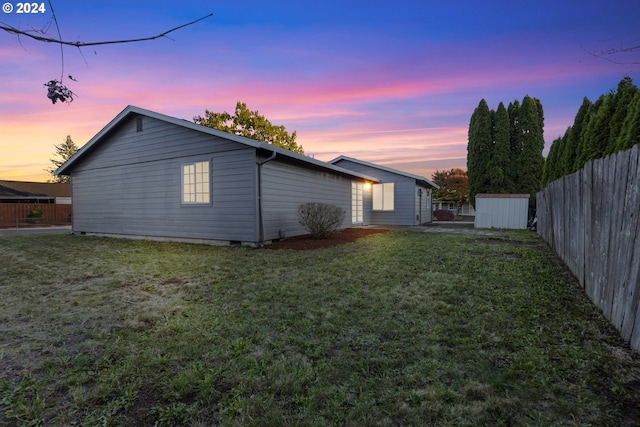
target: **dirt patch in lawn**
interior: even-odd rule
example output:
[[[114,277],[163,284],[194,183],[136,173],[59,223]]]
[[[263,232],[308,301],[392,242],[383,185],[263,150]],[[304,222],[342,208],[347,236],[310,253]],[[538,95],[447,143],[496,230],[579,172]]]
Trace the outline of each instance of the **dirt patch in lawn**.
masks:
[[[282,249],[307,250],[325,248],[331,247],[346,243],[353,242],[360,238],[375,234],[388,232],[388,229],[364,228],[348,228],[332,234],[326,239],[314,239],[309,235],[298,236],[278,241],[264,247],[264,249],[270,249],[275,250]]]

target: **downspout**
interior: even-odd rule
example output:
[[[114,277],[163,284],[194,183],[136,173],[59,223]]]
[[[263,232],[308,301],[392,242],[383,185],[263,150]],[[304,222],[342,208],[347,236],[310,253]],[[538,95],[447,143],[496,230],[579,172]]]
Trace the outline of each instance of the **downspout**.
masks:
[[[420,188],[418,189],[419,201],[419,221],[418,225],[422,225],[422,198],[423,192],[422,188]]]
[[[259,233],[259,240],[258,245],[263,247],[264,243],[264,229],[263,206],[262,177],[262,166],[266,163],[276,158],[276,153],[277,152],[273,151],[271,156],[263,160],[255,162],[258,166],[257,171],[258,200],[258,211]]]

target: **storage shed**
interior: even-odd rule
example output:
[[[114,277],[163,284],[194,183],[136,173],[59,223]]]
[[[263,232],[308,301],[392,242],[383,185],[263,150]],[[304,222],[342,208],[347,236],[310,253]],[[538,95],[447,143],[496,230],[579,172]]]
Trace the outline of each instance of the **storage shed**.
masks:
[[[529,194],[478,194],[475,196],[476,202],[475,228],[481,228],[526,229],[527,225],[528,214]]]

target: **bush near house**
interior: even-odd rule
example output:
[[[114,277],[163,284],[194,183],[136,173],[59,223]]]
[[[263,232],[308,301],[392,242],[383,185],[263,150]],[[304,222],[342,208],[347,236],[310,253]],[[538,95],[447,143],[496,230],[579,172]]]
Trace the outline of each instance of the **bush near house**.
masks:
[[[310,203],[301,204],[298,208],[298,212],[299,222],[306,230],[310,232],[313,238],[318,239],[324,239],[337,230],[343,222],[345,213],[339,206],[330,204],[310,202]]]
[[[437,220],[442,221],[454,221],[454,216],[455,216],[453,212],[449,210],[437,210],[434,212],[434,216]]]

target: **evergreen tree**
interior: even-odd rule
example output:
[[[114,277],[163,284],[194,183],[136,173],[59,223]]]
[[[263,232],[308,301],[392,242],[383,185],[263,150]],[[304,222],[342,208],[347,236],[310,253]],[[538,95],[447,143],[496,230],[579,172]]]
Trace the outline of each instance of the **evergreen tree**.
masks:
[[[631,77],[625,77],[619,82],[616,93],[612,97],[612,114],[609,126],[609,136],[607,145],[603,154],[607,155],[618,151],[619,141],[622,136],[624,122],[629,112],[634,96],[638,92],[638,88],[633,83]]]
[[[616,91],[601,95],[593,104],[585,97],[574,120],[574,124],[568,128],[564,135],[554,141],[550,149],[548,157],[545,163],[543,180],[545,184],[567,174],[573,173],[579,170],[590,160],[608,155],[617,151],[629,149],[634,145],[640,143],[640,90],[633,83],[629,77],[625,77],[619,83]]]
[[[54,155],[59,158],[50,159],[50,161],[55,166],[44,170],[48,172],[54,177],[48,182],[54,182],[67,183],[71,182],[71,176],[55,176],[54,172],[76,153],[79,149],[72,140],[70,136],[68,135],[63,143],[54,145],[55,149]]]
[[[566,151],[564,156],[565,168],[565,174],[569,174],[575,172],[580,169],[582,165],[579,166],[578,158],[584,147],[581,137],[585,123],[589,123],[587,117],[589,114],[592,104],[590,100],[585,97],[577,113],[569,136]]]
[[[472,115],[470,121],[468,138],[467,172],[468,176],[470,201],[475,207],[475,196],[476,194],[488,191],[490,181],[488,170],[492,153],[492,133],[491,114],[486,101],[482,99]]]
[[[513,185],[509,175],[510,153],[511,153],[510,140],[510,129],[509,116],[507,110],[501,101],[498,107],[494,114],[492,114],[493,120],[493,151],[489,168],[490,178],[490,185],[489,192],[494,193],[508,193],[512,191]]]
[[[510,103],[507,110],[508,112],[510,123],[510,167],[508,172],[509,176],[509,179],[513,184],[511,191],[515,191],[516,183],[518,181],[520,173],[518,160],[522,149],[519,138],[520,130],[520,122],[519,118],[520,112],[520,104],[518,100],[513,101],[515,102]]]
[[[550,147],[548,155],[544,162],[542,181],[544,186],[561,176],[562,164],[562,156],[565,147],[563,141],[563,137],[559,137],[553,141]]]
[[[600,149],[602,145],[598,140],[598,134],[603,134],[603,125],[607,125],[603,122],[604,110],[608,108],[604,105],[605,101],[608,97],[604,95],[600,95],[589,110],[589,115],[587,116],[580,136],[582,148],[578,160],[579,167],[582,168],[589,160],[602,157]]]
[[[634,145],[640,143],[640,90],[636,90],[634,97],[631,101],[618,139],[617,150],[625,150],[630,148]]]
[[[542,153],[544,146],[543,128],[544,118],[542,107],[538,100],[525,95],[520,109],[519,118],[520,131],[517,135],[519,140],[517,144],[521,150],[517,159],[518,179],[515,183],[516,186],[515,191],[519,193],[530,194],[531,196],[530,202],[534,203],[536,194],[541,188],[544,160]]]

